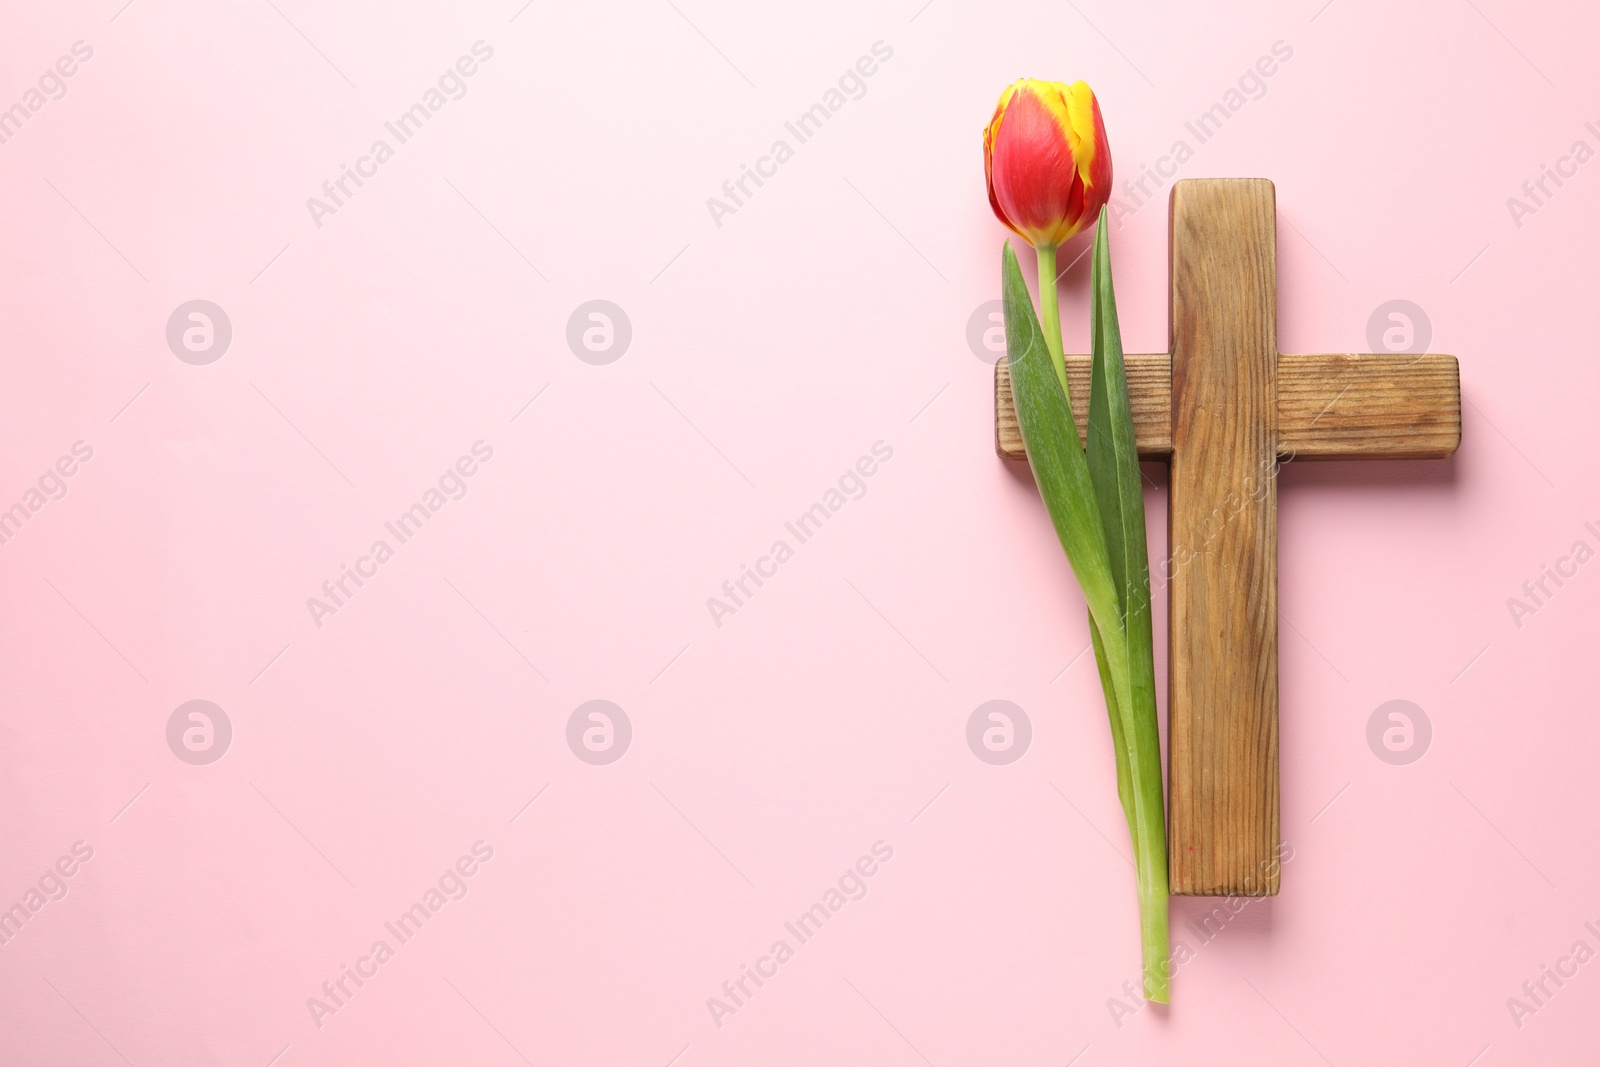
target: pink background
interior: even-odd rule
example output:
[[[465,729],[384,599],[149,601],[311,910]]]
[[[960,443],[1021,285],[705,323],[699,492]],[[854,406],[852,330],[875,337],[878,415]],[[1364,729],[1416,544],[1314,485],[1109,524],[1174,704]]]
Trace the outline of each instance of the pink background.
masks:
[[[21,900],[79,840],[94,853],[0,950],[0,1062],[61,1065],[606,1064],[1496,1064],[1596,1062],[1599,962],[1519,1021],[1506,1002],[1599,927],[1595,689],[1600,563],[1584,567],[1519,628],[1506,603],[1600,521],[1592,442],[1600,162],[1590,162],[1518,227],[1505,201],[1592,131],[1597,16],[1584,5],[1343,0],[1138,10],[1097,0],[996,6],[946,0],[765,6],[688,0],[630,5],[101,1],[3,5],[0,109],[16,104],[78,40],[94,52],[0,149],[1,509],[20,501],[78,440],[94,453],[0,550],[1,909]],[[983,199],[978,135],[1002,86],[1019,75],[1089,80],[1102,102],[1120,178],[1136,177],[1279,40],[1293,53],[1180,174],[1269,177],[1278,184],[1281,348],[1362,352],[1375,307],[1413,300],[1462,369],[1465,444],[1452,462],[1291,466],[1281,478],[1283,888],[1201,947],[1187,927],[1216,901],[1175,901],[1173,936],[1195,949],[1167,1010],[1137,1010],[1121,989],[1139,959],[1133,886],[1081,601],[1030,481],[992,454],[990,365],[967,344],[968,317],[997,294],[1001,230]],[[1134,352],[1166,345],[1165,190],[1113,233],[1124,337]],[[494,457],[320,629],[305,606],[479,440]],[[735,614],[715,626],[705,604],[881,440],[893,458]],[[320,228],[305,206],[480,39],[494,56]],[[705,206],[879,40],[893,50],[864,88],[719,227]],[[307,1004],[479,840],[494,856],[320,1028]],[[1020,761],[992,767],[967,748],[967,718],[991,698],[1022,706],[1034,735]],[[590,766],[567,747],[568,716],[592,698],[621,705],[634,731],[623,759]],[[1424,759],[1395,767],[1367,747],[1368,716],[1392,698],[1422,707],[1434,733]],[[176,707],[213,700],[233,724],[226,756],[202,767],[177,759],[164,732]],[[164,332],[175,307],[201,298],[225,309],[232,345],[207,366],[176,359]],[[580,361],[565,341],[569,315],[593,298],[625,309],[633,341],[610,365]],[[807,945],[784,930],[880,840],[894,855]],[[796,954],[719,1028],[706,1004],[781,937]],[[1063,283],[1069,345],[1086,343],[1086,260]],[[1150,492],[1154,555],[1164,552],[1164,493]]]

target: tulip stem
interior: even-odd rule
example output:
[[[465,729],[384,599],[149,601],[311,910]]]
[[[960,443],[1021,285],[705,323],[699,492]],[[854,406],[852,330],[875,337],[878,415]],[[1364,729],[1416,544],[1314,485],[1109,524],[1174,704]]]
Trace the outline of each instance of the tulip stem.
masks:
[[[1064,361],[1063,345],[1060,321],[1056,264],[1057,247],[1041,245],[1036,248],[1041,308],[1046,346],[1064,393],[1070,396]]]

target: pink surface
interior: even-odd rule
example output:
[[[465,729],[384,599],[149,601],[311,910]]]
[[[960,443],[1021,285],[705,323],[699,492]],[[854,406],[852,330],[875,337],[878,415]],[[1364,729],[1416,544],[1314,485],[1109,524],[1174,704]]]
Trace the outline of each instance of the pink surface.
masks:
[[[1106,3],[753,5],[679,0],[623,5],[103,1],[3,5],[0,106],[23,105],[0,149],[1,508],[23,506],[0,548],[1,906],[22,905],[0,950],[0,1063],[65,1065],[602,1064],[1592,1064],[1600,990],[1599,928],[1595,690],[1600,565],[1561,558],[1600,548],[1600,498],[1592,450],[1600,162],[1562,162],[1578,140],[1600,150],[1592,49],[1600,18],[1582,4],[1308,2],[1138,9]],[[1191,949],[1168,1010],[1142,1009],[1122,989],[1138,968],[1134,892],[1082,604],[1031,483],[992,455],[990,366],[968,345],[968,319],[998,292],[999,226],[983,199],[979,132],[1002,85],[1020,75],[1090,81],[1101,99],[1120,181],[1190,142],[1180,176],[1265,176],[1278,183],[1281,348],[1363,352],[1375,308],[1401,298],[1426,310],[1435,349],[1461,358],[1465,443],[1453,462],[1289,467],[1281,483],[1283,893],[1195,936],[1211,900],[1175,903],[1173,936]],[[1113,233],[1124,337],[1135,352],[1165,346],[1165,190]],[[1024,708],[1032,741],[1014,763],[981,761],[966,739],[973,710],[994,699]],[[1425,757],[1396,765],[1368,746],[1368,720],[1389,700],[1412,701],[1432,725]],[[168,318],[194,299],[225,310],[232,341],[207,352],[168,347]],[[1278,43],[1291,52],[1203,145],[1186,129]],[[1086,343],[1085,262],[1063,283],[1069,345]],[[786,128],[845,78],[836,111],[803,142]],[[1526,212],[1507,207],[1545,163],[1569,174]],[[386,128],[433,88],[439,108],[403,143]],[[706,206],[747,164],[769,175],[726,211]],[[749,565],[768,574],[729,614],[707,608]],[[306,207],[347,164],[368,174],[326,211]],[[604,321],[569,317],[591,299],[624,308],[632,341]],[[803,543],[785,528],[818,502],[840,505]],[[784,925],[833,900],[840,907],[804,941]],[[1547,565],[1569,573],[1534,605],[1522,589]],[[723,991],[747,965],[770,974],[735,1004]],[[403,541],[385,527],[420,502],[428,518]],[[417,903],[429,918],[403,940],[388,928]]]

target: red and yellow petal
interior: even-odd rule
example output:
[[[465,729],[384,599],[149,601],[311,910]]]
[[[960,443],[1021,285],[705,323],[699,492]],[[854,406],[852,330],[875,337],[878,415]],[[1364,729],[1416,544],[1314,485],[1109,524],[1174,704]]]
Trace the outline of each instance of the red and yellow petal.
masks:
[[[1081,81],[1072,85],[1023,79],[1005,89],[984,135],[986,184],[992,209],[1003,223],[1034,246],[1061,244],[1094,220],[1109,194],[1111,169],[1103,122],[1093,92]]]

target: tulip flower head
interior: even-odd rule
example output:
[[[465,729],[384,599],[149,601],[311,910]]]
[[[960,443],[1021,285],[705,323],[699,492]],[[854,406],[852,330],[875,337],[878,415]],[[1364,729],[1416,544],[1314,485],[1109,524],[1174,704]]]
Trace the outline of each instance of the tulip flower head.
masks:
[[[1101,113],[1093,91],[1081,80],[1071,84],[1022,79],[1005,88],[984,134],[985,170],[990,204],[999,220],[1035,248],[1055,248],[1094,222],[1111,193],[1112,163]]]

